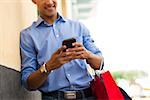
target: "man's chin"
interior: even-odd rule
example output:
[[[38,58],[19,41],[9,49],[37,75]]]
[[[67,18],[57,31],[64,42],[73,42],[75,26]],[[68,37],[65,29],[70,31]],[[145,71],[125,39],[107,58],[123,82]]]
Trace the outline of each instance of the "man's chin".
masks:
[[[47,14],[47,17],[52,18],[56,16],[57,14],[58,13],[54,14],[56,13],[52,14]]]
[[[48,15],[49,18],[53,18],[55,16],[53,15]]]

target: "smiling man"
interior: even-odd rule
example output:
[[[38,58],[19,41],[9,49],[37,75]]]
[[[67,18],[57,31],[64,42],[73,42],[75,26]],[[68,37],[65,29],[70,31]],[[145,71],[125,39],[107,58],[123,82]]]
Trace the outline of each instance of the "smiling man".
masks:
[[[57,0],[32,0],[34,4],[36,4],[40,15],[37,21],[35,22],[29,27],[21,31],[20,41],[21,57],[21,61],[22,65],[21,70],[21,80],[23,85],[29,90],[39,90],[42,94],[42,100],[61,100],[65,99],[86,100],[96,100],[92,93],[90,86],[90,82],[92,81],[92,77],[88,74],[87,67],[89,65],[94,69],[99,69],[102,63],[103,59],[101,52],[94,44],[94,42],[90,35],[89,31],[84,25],[77,21],[66,19],[57,12]],[[71,38],[75,38],[76,42],[72,43],[73,48],[68,48],[67,45],[62,45],[63,40],[69,39]]]

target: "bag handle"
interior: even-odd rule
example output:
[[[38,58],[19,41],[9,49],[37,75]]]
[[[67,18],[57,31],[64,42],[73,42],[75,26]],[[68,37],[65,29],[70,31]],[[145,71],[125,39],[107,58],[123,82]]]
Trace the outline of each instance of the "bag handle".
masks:
[[[100,76],[100,74],[105,72],[104,67],[104,58],[102,56],[102,59],[100,67],[98,70],[94,70],[95,74],[95,75]]]
[[[100,74],[105,72],[104,67],[104,58],[102,57],[101,65],[100,66],[98,70],[94,70],[93,68],[89,66],[87,69],[88,73],[92,76],[93,79],[95,76],[95,75],[100,76]]]

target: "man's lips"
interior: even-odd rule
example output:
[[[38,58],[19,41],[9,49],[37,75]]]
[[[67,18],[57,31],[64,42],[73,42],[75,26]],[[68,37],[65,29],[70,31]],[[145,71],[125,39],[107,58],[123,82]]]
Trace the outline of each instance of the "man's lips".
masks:
[[[50,10],[51,10],[55,8],[55,5],[51,6],[46,6],[45,9]]]

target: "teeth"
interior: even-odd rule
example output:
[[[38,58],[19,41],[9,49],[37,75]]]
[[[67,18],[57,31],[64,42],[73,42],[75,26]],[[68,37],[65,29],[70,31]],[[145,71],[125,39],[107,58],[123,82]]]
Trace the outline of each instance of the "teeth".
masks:
[[[50,7],[45,7],[48,8],[52,8],[56,6],[48,6]]]

